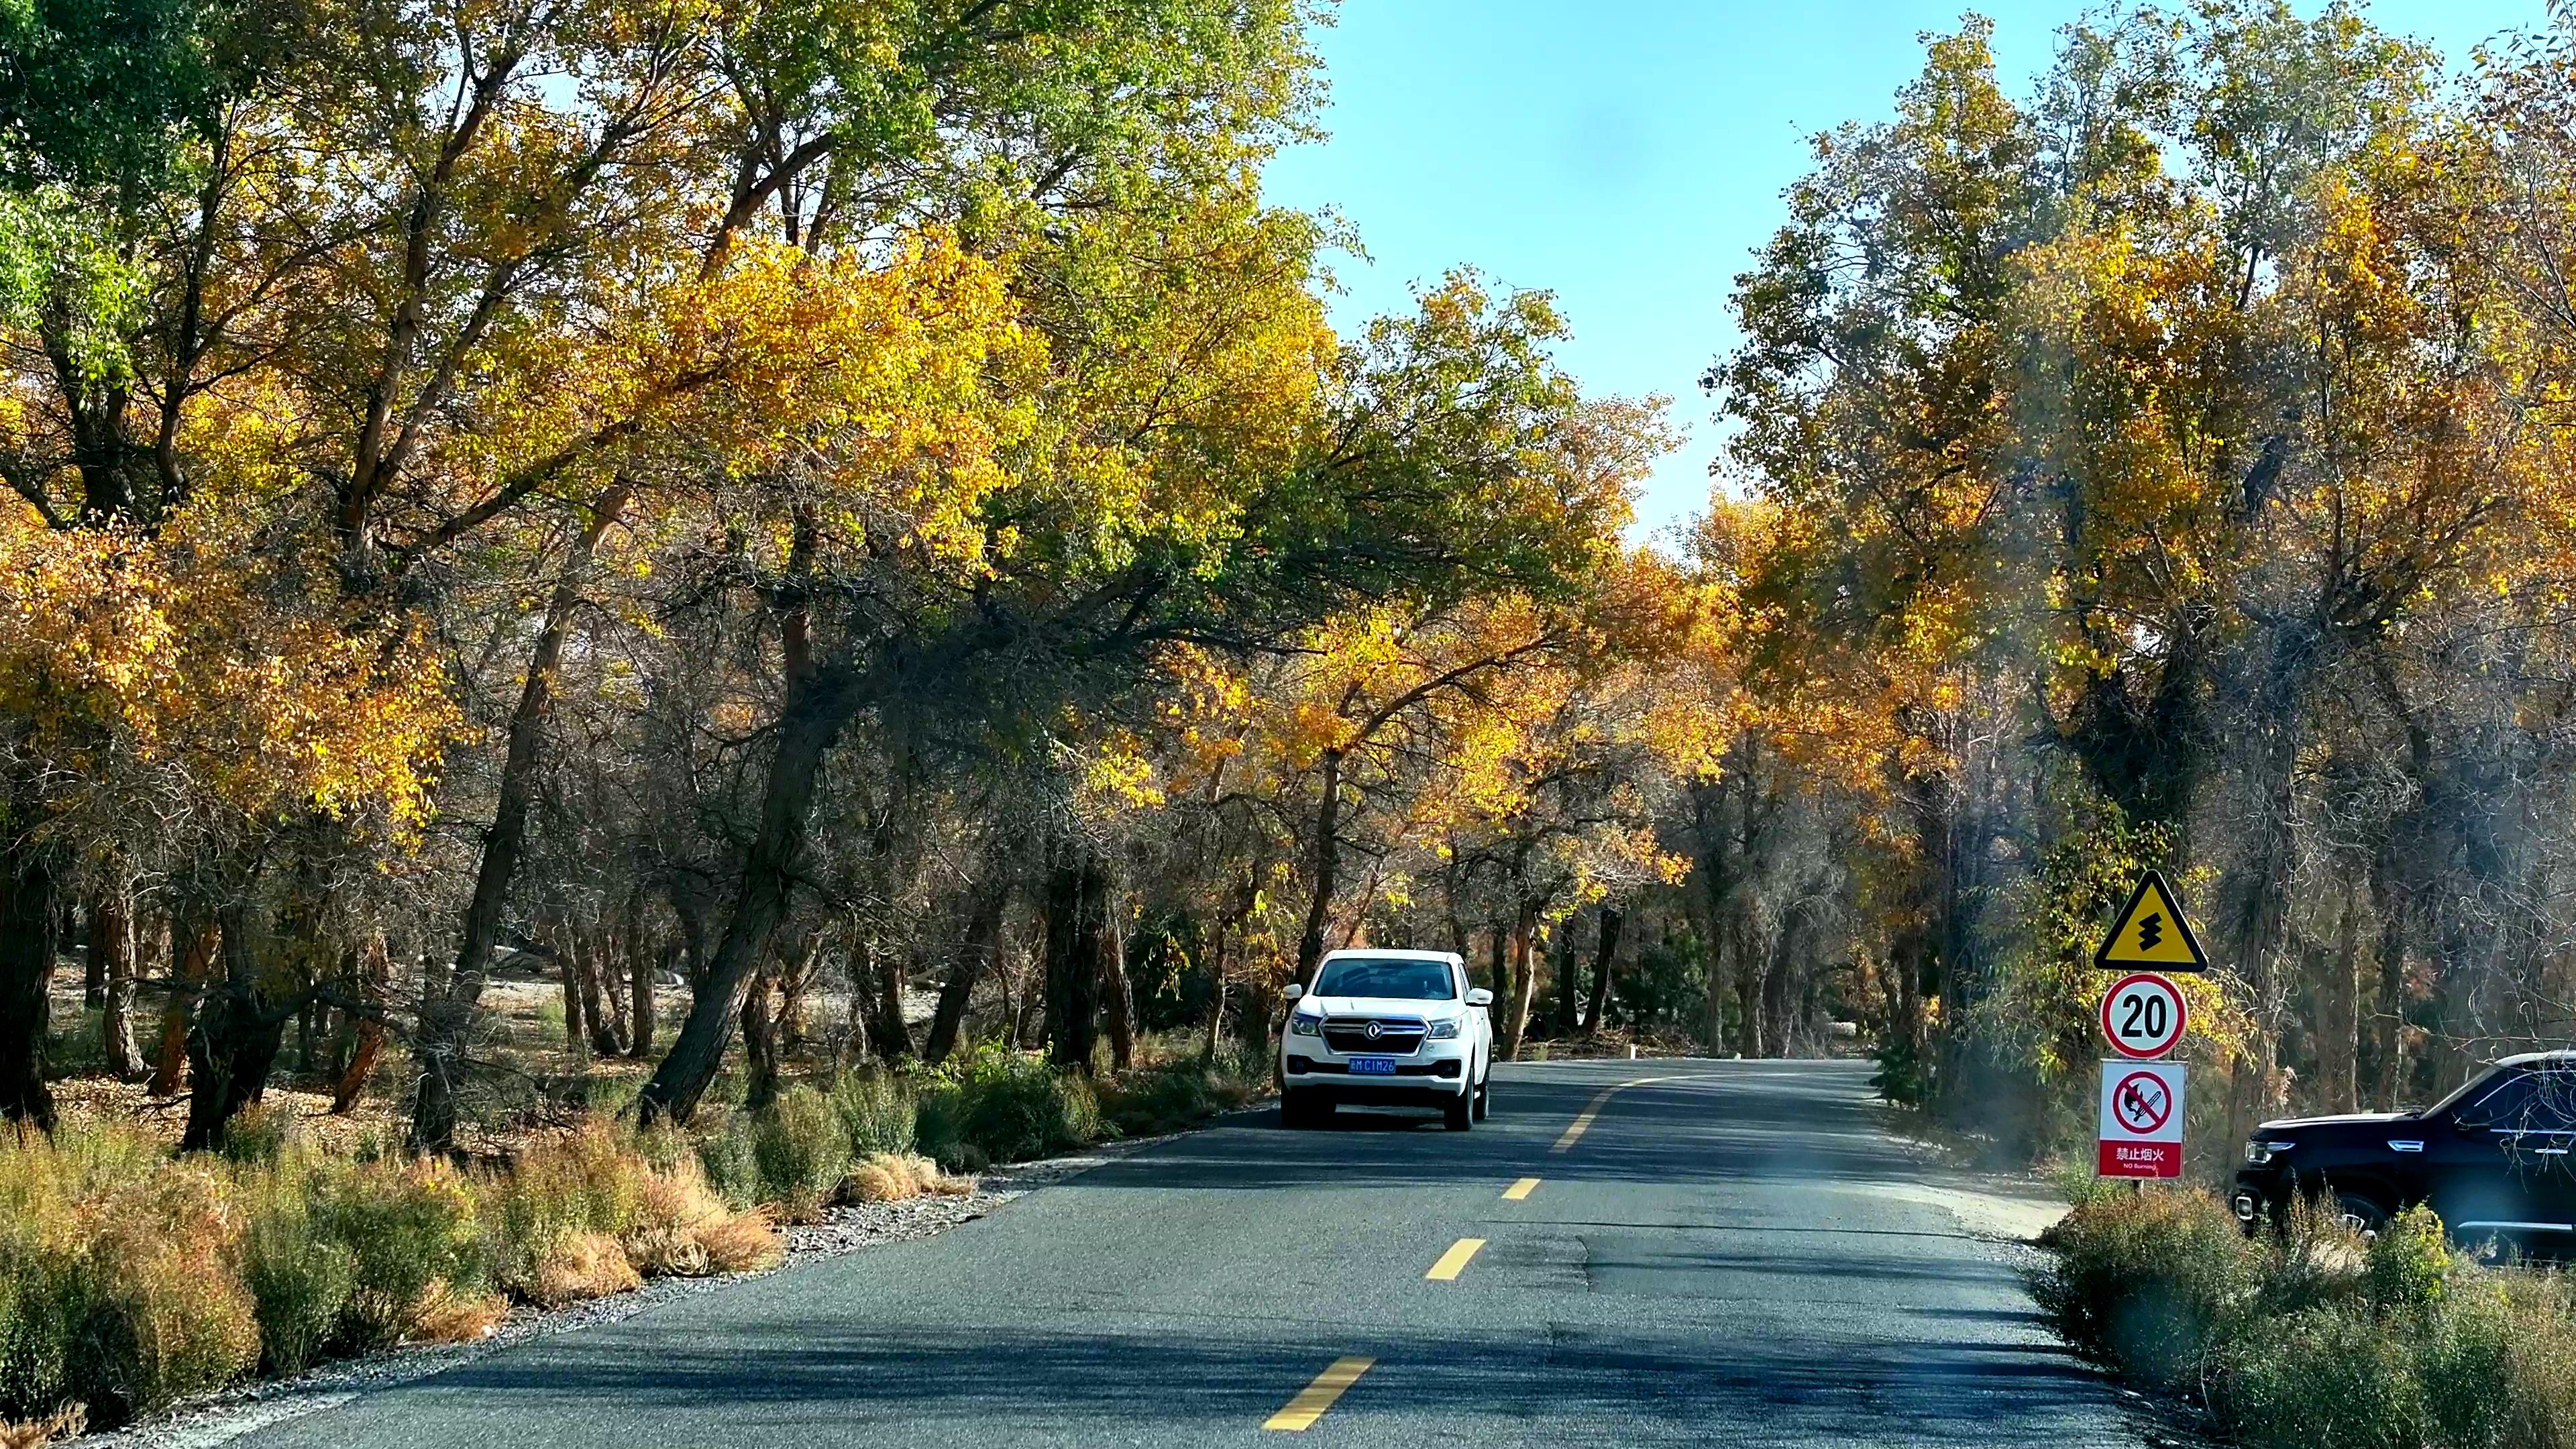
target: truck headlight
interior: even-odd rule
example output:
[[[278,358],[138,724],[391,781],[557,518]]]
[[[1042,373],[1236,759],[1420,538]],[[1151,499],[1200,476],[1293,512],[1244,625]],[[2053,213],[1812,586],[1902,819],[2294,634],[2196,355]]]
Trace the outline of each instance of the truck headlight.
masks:
[[[2248,1142],[2245,1152],[2245,1161],[2250,1165],[2266,1165],[2276,1156],[2287,1153],[2295,1147],[2295,1141],[2257,1139]]]
[[[1288,1030],[1294,1035],[1310,1037],[1319,1036],[1321,1029],[1321,1017],[1303,1014],[1291,1014],[1288,1023]]]
[[[1430,1023],[1428,1034],[1432,1040],[1448,1040],[1458,1038],[1462,1023],[1456,1018],[1442,1020],[1435,1020]]]

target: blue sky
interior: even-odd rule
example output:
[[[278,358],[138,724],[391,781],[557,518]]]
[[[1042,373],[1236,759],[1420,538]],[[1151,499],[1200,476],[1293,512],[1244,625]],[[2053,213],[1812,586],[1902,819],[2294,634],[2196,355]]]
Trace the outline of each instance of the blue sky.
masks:
[[[1732,279],[1779,222],[1779,192],[1807,167],[1806,137],[1848,119],[1886,118],[1896,89],[1920,67],[1919,32],[1955,27],[1961,5],[1892,0],[1591,0],[1343,0],[1338,24],[1317,37],[1332,83],[1326,142],[1295,148],[1272,163],[1265,189],[1275,203],[1333,209],[1355,227],[1370,258],[1336,257],[1341,324],[1408,306],[1412,283],[1470,263],[1501,285],[1553,289],[1577,330],[1561,359],[1594,390],[1670,394],[1691,442],[1661,467],[1640,502],[1641,525],[1660,529],[1703,508],[1719,432],[1696,378],[1733,341],[1726,303]],[[2541,24],[2543,0],[2383,0],[2368,12],[2382,27],[2431,42],[2458,65],[2474,45],[2501,31]],[[2017,97],[2049,60],[2055,30],[2079,12],[2080,0],[1975,6],[1995,20],[1998,64]]]

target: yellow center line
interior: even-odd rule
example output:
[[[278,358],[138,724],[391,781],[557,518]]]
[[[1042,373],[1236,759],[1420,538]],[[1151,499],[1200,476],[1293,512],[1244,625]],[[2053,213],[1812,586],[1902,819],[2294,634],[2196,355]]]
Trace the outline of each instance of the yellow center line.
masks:
[[[1552,1145],[1551,1152],[1565,1153],[1580,1140],[1614,1094],[1627,1088],[1679,1081],[1707,1079],[1707,1074],[1642,1078],[1613,1084],[1597,1092]]]
[[[1457,1241],[1443,1254],[1426,1274],[1426,1279],[1434,1281],[1451,1281],[1456,1279],[1467,1264],[1488,1241],[1481,1238],[1465,1238]]]
[[[1518,1180],[1502,1193],[1503,1200],[1516,1202],[1525,1200],[1540,1185],[1541,1179],[1534,1177],[1525,1177]]]
[[[1262,1425],[1265,1430],[1301,1432],[1312,1426],[1375,1361],[1367,1356],[1346,1356],[1337,1359]]]

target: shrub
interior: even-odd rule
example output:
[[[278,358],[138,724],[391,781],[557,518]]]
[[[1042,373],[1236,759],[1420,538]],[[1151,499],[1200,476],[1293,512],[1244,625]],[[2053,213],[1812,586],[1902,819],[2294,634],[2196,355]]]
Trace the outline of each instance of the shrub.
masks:
[[[511,1288],[518,1297],[548,1308],[595,1298],[640,1287],[641,1276],[629,1260],[619,1240],[599,1231],[579,1230],[555,1235],[534,1259],[527,1274]]]
[[[782,1256],[777,1237],[761,1211],[735,1212],[717,1195],[694,1159],[683,1159],[668,1169],[655,1172],[641,1183],[636,1210],[622,1245],[632,1265],[649,1276],[696,1276],[768,1266]]]
[[[776,1204],[789,1221],[812,1221],[836,1194],[851,1161],[850,1141],[839,1117],[823,1094],[809,1086],[797,1086],[782,1093],[767,1111],[757,1114],[750,1141],[763,1197]]]
[[[380,1347],[422,1330],[430,1309],[479,1295],[490,1277],[485,1242],[477,1227],[475,1198],[470,1185],[454,1171],[430,1159],[408,1165],[368,1164],[322,1177],[315,1210],[331,1235],[352,1249],[352,1291],[341,1324],[345,1344],[356,1349]]]
[[[709,1185],[735,1208],[749,1208],[760,1203],[763,1184],[754,1142],[756,1121],[752,1114],[736,1110],[717,1116],[695,1143],[694,1155]]]
[[[233,1162],[252,1165],[273,1163],[301,1137],[301,1122],[291,1107],[282,1102],[253,1102],[240,1109],[225,1128],[220,1155]]]
[[[2204,1356],[2257,1285],[2259,1249],[2243,1236],[2224,1207],[2205,1192],[2158,1192],[2105,1199],[2079,1206],[2041,1238],[2054,1259],[2032,1279],[2032,1294],[2068,1343],[2089,1357],[2148,1383],[2171,1388],[2196,1379]]]
[[[115,1193],[95,1208],[95,1235],[86,1249],[84,1321],[65,1369],[65,1390],[104,1422],[116,1422],[222,1386],[255,1367],[261,1352],[255,1304],[230,1262],[236,1243],[222,1183],[201,1168],[179,1165]]]
[[[919,1101],[920,1146],[947,1167],[971,1171],[991,1162],[1017,1161],[1067,1151],[1098,1141],[1105,1133],[1098,1099],[1086,1078],[1055,1072],[1039,1060],[1007,1049],[989,1048],[977,1053],[957,1074],[922,1091]]]
[[[1118,1136],[1160,1135],[1186,1129],[1216,1113],[1246,1106],[1268,1085],[1268,1062],[1246,1063],[1239,1053],[1222,1054],[1204,1064],[1194,1055],[1133,1071],[1101,1084],[1098,1092],[1101,1114]]]
[[[2400,1214],[2375,1235],[2367,1251],[2363,1284],[2373,1304],[2384,1311],[2425,1311],[2439,1306],[2448,1291],[2453,1276],[2467,1266],[2451,1249],[2440,1220],[2428,1207],[2418,1206]]]
[[[507,1315],[507,1302],[497,1294],[458,1289],[443,1281],[434,1282],[412,1313],[406,1337],[419,1342],[446,1343],[466,1342],[489,1335]]]
[[[635,1274],[617,1243],[636,1218],[645,1181],[654,1175],[652,1164],[603,1121],[594,1118],[577,1130],[547,1138],[522,1153],[508,1171],[486,1184],[494,1279],[505,1291],[529,1301],[554,1306],[635,1286]]]
[[[833,1084],[829,1096],[832,1109],[842,1125],[854,1158],[863,1160],[881,1154],[910,1154],[916,1147],[916,1109],[912,1094],[900,1079],[880,1073],[856,1073],[843,1076]]]
[[[2278,1235],[2259,1244],[2238,1240],[2213,1201],[2200,1194],[2151,1193],[2086,1203],[2042,1239],[2056,1259],[2033,1288],[2069,1343],[2147,1383],[2198,1390],[2232,1441],[2253,1446],[2440,1446],[2444,1449],[2565,1449],[2576,1444],[2576,1298],[2562,1273],[2483,1269],[2451,1248],[2435,1215],[2420,1209],[2403,1214],[2365,1245],[2319,1211],[2295,1211]]]
[[[2415,1364],[2404,1338],[2361,1303],[2315,1307],[2263,1321],[2259,1330],[2239,1334],[2216,1355],[2217,1410],[2239,1438],[2252,1445],[2307,1449],[2323,1444],[2345,1449],[2417,1449],[2425,1443],[2424,1404]]]
[[[256,1202],[245,1237],[241,1271],[254,1302],[264,1368],[277,1374],[295,1374],[320,1357],[334,1337],[355,1287],[355,1252],[317,1228],[304,1176],[272,1173],[256,1186]]]

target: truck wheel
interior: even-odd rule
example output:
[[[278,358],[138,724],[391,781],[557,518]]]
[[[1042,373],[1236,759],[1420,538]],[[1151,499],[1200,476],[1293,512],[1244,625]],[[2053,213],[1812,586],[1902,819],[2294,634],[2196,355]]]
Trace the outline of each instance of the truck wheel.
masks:
[[[1445,1125],[1449,1131],[1458,1132],[1470,1130],[1472,1123],[1472,1103],[1474,1094],[1471,1089],[1463,1092],[1444,1106]]]
[[[1328,1107],[1319,1112],[1309,1093],[1291,1090],[1282,1092],[1280,1103],[1282,1126],[1290,1130],[1304,1130],[1317,1126]]]
[[[1490,1076],[1477,1083],[1473,1090],[1472,1118],[1477,1121],[1483,1121],[1488,1118],[1490,1107]]]
[[[2374,1238],[2390,1221],[2389,1211],[2374,1199],[2358,1193],[2338,1192],[2335,1196],[2335,1214],[2347,1228],[2366,1239]]]

